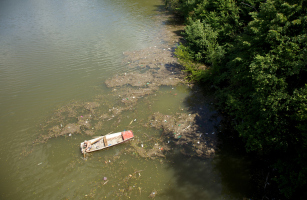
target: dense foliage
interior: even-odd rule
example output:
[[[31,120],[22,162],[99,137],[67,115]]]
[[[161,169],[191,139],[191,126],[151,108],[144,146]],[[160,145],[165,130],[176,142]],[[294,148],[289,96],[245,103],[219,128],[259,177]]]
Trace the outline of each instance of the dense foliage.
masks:
[[[176,52],[179,59],[190,73],[192,79],[206,83],[210,83],[215,90],[220,109],[227,113],[234,119],[233,127],[245,141],[247,151],[259,152],[263,155],[272,156],[272,167],[278,172],[275,178],[283,195],[288,198],[292,198],[306,189],[307,171],[307,2],[302,0],[298,1],[290,0],[247,0],[243,1],[225,0],[169,0],[165,2],[186,19],[185,37],[186,43],[178,48]],[[198,68],[195,62],[204,64],[208,67],[205,71]]]

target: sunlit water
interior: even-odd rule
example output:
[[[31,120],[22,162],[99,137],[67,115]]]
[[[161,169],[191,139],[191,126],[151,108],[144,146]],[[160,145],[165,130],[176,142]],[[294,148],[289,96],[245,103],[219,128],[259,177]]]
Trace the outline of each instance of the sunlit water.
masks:
[[[90,101],[98,94],[108,95],[111,91],[104,84],[105,80],[117,74],[131,70],[122,61],[124,52],[142,49],[154,45],[155,36],[162,27],[153,22],[152,17],[158,14],[158,10],[162,3],[158,0],[1,0],[0,5],[0,114],[1,139],[0,152],[0,185],[1,199],[146,199],[153,191],[157,191],[156,199],[231,199],[242,196],[232,192],[220,175],[220,171],[212,164],[212,160],[205,160],[185,157],[175,150],[165,158],[152,159],[139,157],[135,152],[126,152],[129,143],[103,151],[97,152],[84,161],[79,149],[79,143],[90,136],[80,134],[69,137],[53,138],[42,144],[36,145],[28,149],[41,132],[40,125],[50,118],[55,110],[74,101]],[[122,121],[118,127],[105,127],[105,132],[96,133],[100,135],[112,131],[122,131],[132,119],[136,119],[134,132],[138,140],[146,140],[145,133],[151,137],[160,137],[161,131],[142,126],[141,119],[147,119],[154,111],[172,115],[182,109],[188,113],[186,98],[191,95],[187,86],[162,87],[156,94],[140,100],[134,111],[124,111]],[[175,99],[168,91],[173,91],[178,94]],[[145,145],[155,145],[149,142]]]

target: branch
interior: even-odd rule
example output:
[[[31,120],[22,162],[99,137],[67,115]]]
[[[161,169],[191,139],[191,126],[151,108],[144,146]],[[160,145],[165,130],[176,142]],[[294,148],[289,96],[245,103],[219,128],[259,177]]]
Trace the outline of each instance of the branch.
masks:
[[[241,4],[243,4],[255,9],[256,11],[257,12],[258,12],[256,8],[242,1]]]

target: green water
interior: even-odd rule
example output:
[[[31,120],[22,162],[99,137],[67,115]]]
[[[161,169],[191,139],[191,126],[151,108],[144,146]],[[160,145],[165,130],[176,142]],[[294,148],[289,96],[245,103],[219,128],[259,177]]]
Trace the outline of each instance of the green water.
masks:
[[[0,191],[1,199],[146,199],[154,190],[157,194],[154,199],[241,199],[247,192],[243,189],[231,189],[231,180],[224,181],[222,176],[224,168],[216,165],[219,161],[219,155],[215,160],[192,158],[181,155],[177,147],[167,154],[166,158],[142,158],[134,151],[130,151],[131,145],[127,143],[102,151],[96,152],[84,160],[79,148],[80,142],[91,137],[84,134],[75,134],[71,136],[52,138],[45,143],[32,145],[39,135],[47,133],[40,128],[53,118],[55,111],[74,102],[94,101],[101,94],[106,105],[113,105],[116,100],[111,95],[111,90],[104,85],[105,80],[117,74],[133,70],[121,61],[124,57],[123,53],[154,46],[156,42],[156,36],[165,25],[155,23],[154,19],[163,3],[159,0],[4,0],[0,4],[0,125],[1,129],[0,162]],[[136,119],[132,126],[136,139],[149,148],[154,146],[162,131],[144,126],[148,118],[155,112],[171,115],[180,112],[191,113],[191,107],[196,106],[199,100],[187,86],[180,85],[172,87],[161,87],[158,91],[139,100],[134,108],[121,113],[120,121],[116,123],[112,120],[94,134],[98,135],[125,130],[131,121]],[[212,113],[203,99],[202,105],[209,118]],[[234,185],[246,184],[239,182],[245,178],[235,180]],[[213,124],[208,125],[208,131],[213,131]],[[102,109],[109,110],[108,106],[102,106]],[[227,168],[227,161],[223,166]]]

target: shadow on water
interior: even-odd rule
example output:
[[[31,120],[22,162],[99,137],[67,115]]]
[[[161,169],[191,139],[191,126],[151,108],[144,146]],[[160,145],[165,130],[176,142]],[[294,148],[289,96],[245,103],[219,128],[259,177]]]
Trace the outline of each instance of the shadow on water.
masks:
[[[193,198],[202,199],[218,199],[222,197],[225,199],[267,199],[281,198],[279,195],[278,189],[275,184],[269,184],[267,180],[271,180],[274,172],[269,166],[269,160],[255,153],[247,153],[243,141],[233,129],[231,125],[231,119],[217,111],[214,106],[214,101],[213,93],[204,86],[198,85],[194,85],[190,91],[190,95],[184,99],[184,103],[188,108],[188,112],[196,114],[195,122],[198,126],[196,132],[203,133],[207,133],[201,135],[201,139],[206,142],[206,145],[215,149],[215,156],[208,158],[195,155],[190,143],[180,146],[174,146],[178,154],[169,155],[168,158],[173,164],[172,166],[175,172],[177,183],[179,188],[189,186],[199,187],[198,191],[188,190],[188,195],[178,193],[177,188],[169,188],[169,192],[177,191],[174,199],[181,196],[181,199],[189,199]],[[183,148],[188,153],[181,154]],[[207,193],[202,191],[215,191],[212,193]],[[212,195],[221,194],[217,196],[209,196]]]
[[[198,158],[187,157],[182,155],[182,154],[178,152],[173,154],[166,157],[173,163],[169,166],[174,170],[174,180],[176,183],[171,184],[160,196],[171,196],[170,200],[171,199],[218,199],[221,188],[218,174],[214,172],[210,163],[210,160],[206,160]]]
[[[262,172],[255,170],[259,167],[263,167],[261,163],[257,162],[255,155],[247,154],[243,143],[229,127],[229,121],[214,108],[214,96],[211,90],[200,84],[188,84],[191,86],[189,90],[189,95],[185,98],[183,103],[186,108],[188,113],[196,115],[194,122],[194,139],[184,142],[180,142],[181,139],[174,139],[171,145],[172,150],[168,153],[166,158],[170,163],[168,167],[174,171],[174,179],[166,189],[159,193],[159,197],[165,197],[169,199],[244,199],[250,198],[255,199],[261,198],[263,193],[261,189],[263,181],[265,170]],[[180,38],[184,30],[182,19],[169,13],[165,13],[168,17],[162,23],[168,27],[170,31]],[[195,152],[195,144],[205,144],[208,149],[213,148],[215,151],[215,156],[209,156]],[[184,70],[182,66],[177,63],[166,63],[165,68],[171,72]],[[173,57],[176,47],[172,47],[171,51]],[[163,10],[165,9],[158,5],[157,10]],[[177,25],[176,29],[169,28]],[[178,29],[178,25],[183,27]],[[182,38],[179,40],[184,43]],[[166,141],[169,140],[169,136]]]
[[[262,186],[257,186],[253,180],[257,175],[252,173],[256,171],[252,168],[257,168],[255,160],[252,155],[246,153],[243,142],[224,126],[228,126],[224,123],[223,117],[214,107],[214,99],[212,91],[200,85],[195,84],[190,89],[189,96],[184,99],[184,104],[188,113],[196,114],[194,123],[196,124],[194,132],[199,133],[199,138],[193,141],[178,145],[175,141],[173,147],[173,153],[168,153],[167,158],[171,164],[168,166],[173,169],[176,182],[167,188],[160,196],[167,195],[173,197],[170,199],[219,199],[222,197],[226,199],[244,199],[247,197],[255,197],[256,200],[260,195],[256,191]],[[215,157],[201,156],[194,152],[193,146],[197,141],[204,142],[207,147],[215,149]],[[182,66],[168,63],[166,69],[172,71],[176,68],[182,70]]]
[[[184,24],[185,19],[178,13],[168,7],[165,6],[167,5],[155,5],[155,10],[159,12],[163,12],[166,17],[167,15],[167,19],[163,21],[163,24],[166,25],[173,25],[182,26],[180,25]]]

